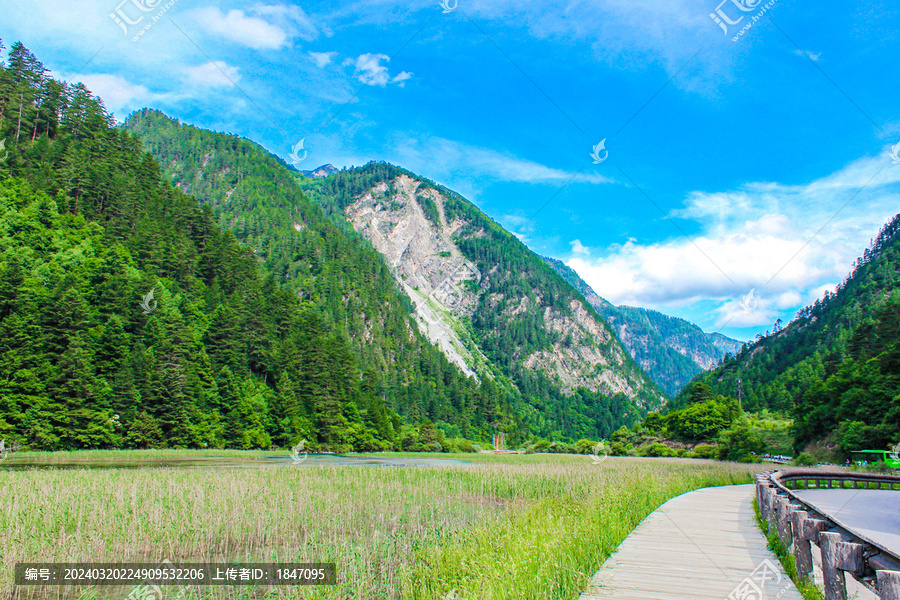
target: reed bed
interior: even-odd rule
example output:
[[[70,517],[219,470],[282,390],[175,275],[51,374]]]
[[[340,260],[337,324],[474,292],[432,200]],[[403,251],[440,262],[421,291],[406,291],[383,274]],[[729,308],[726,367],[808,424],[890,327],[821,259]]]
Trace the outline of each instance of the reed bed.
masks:
[[[473,599],[576,598],[601,563],[645,516],[670,497],[700,487],[750,482],[757,466],[697,461],[610,458],[596,465],[589,457],[549,455],[481,456],[472,465],[434,468],[318,467],[281,465],[252,468],[157,468],[0,471],[0,598],[123,598],[132,588],[102,586],[78,589],[14,587],[12,573],[16,562],[200,562],[246,561],[265,562],[336,562],[339,585],[264,589],[212,586],[189,588],[162,587],[167,598],[208,598]]]

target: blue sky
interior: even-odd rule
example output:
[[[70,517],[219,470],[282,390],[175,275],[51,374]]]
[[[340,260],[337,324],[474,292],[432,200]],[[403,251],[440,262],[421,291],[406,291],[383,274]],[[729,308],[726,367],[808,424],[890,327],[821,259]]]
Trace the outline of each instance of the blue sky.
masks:
[[[889,155],[900,139],[898,56],[900,52],[900,8],[895,1],[803,3],[797,0],[602,0],[553,3],[530,1],[460,0],[446,12],[437,2],[243,2],[200,0],[0,0],[0,35],[7,46],[20,39],[61,79],[85,82],[121,121],[133,110],[149,105],[196,126],[247,136],[284,158],[301,138],[308,153],[300,168],[359,165],[373,159],[390,161],[458,190],[540,254],[562,258],[604,297],[615,303],[651,307],[744,340],[764,331],[839,283],[883,223],[900,211],[900,167]],[[604,161],[594,165],[592,146],[605,139]]]

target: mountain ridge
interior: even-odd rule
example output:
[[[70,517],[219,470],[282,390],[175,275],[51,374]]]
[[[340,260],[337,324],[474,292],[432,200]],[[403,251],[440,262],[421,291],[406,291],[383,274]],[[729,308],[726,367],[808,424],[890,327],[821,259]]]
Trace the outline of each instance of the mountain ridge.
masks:
[[[499,266],[485,257],[483,248],[473,248],[490,240],[505,245],[504,251],[513,255],[520,253],[524,258],[515,257],[527,271],[540,264],[538,257],[468,201],[398,167],[393,179],[382,181],[344,207],[345,212],[356,230],[367,237],[400,271],[399,281],[408,287],[418,306],[440,306],[453,316],[473,318],[476,324],[487,312],[495,326],[505,326],[494,314],[499,311],[512,318],[532,310],[543,310],[544,331],[567,332],[567,340],[574,335],[583,343],[578,350],[551,343],[520,357],[526,369],[540,368],[555,375],[562,383],[567,394],[582,386],[594,392],[624,393],[630,397],[637,395],[636,383],[628,382],[614,374],[613,367],[625,365],[626,356],[618,355],[608,358],[601,352],[591,351],[588,337],[578,334],[586,326],[595,343],[607,344],[615,351],[616,342],[603,321],[588,315],[588,306],[580,306],[577,296],[570,296],[566,307],[543,302],[542,298],[525,293],[511,305],[505,293],[492,290],[490,283]],[[601,366],[609,366],[600,377],[585,373]],[[426,294],[421,294],[404,280],[417,283]],[[427,248],[418,248],[424,240],[431,240]],[[508,273],[496,277],[510,278]],[[446,329],[459,329],[452,324]]]
[[[585,297],[588,302],[615,328],[616,334],[631,356],[654,380],[664,391],[673,396],[697,374],[716,365],[726,353],[740,347],[740,342],[718,333],[706,333],[698,326],[685,320],[649,309],[626,306],[615,306],[600,296],[572,269],[557,259],[544,257],[545,261]],[[714,338],[721,346],[715,345]]]
[[[377,163],[312,180],[286,168],[283,161],[252,142],[183,125],[156,111],[144,110],[129,118],[125,125],[137,133],[165,167],[166,174],[174,184],[193,193],[212,208],[222,226],[235,232],[238,238],[256,250],[260,260],[282,280],[302,292],[303,261],[298,265],[294,238],[310,230],[304,219],[286,219],[284,212],[290,203],[286,195],[308,195],[349,239],[366,239],[347,222],[344,210],[381,183],[390,172],[400,176],[400,168]],[[620,425],[634,420],[640,413],[660,405],[664,397],[623,351],[620,361],[638,387],[634,392],[644,407],[640,408],[624,394],[598,384],[602,381],[594,376],[595,390],[574,387],[567,395],[552,374],[536,372],[533,364],[526,365],[518,359],[510,360],[497,347],[511,343],[517,334],[531,339],[525,343],[547,344],[550,334],[530,326],[510,332],[470,339],[491,359],[479,369],[476,385],[490,389],[494,402],[505,402],[515,419],[497,413],[495,430],[507,432],[508,439],[530,435],[582,437],[606,435]],[[421,188],[414,198],[406,197],[404,201],[419,206],[418,219],[427,221],[426,213],[434,217],[434,206],[427,199],[437,193],[453,199],[451,213],[483,219],[483,227],[504,239],[512,237],[465,200],[453,193],[404,171]],[[281,181],[267,196],[240,186],[255,169],[268,180]],[[446,403],[417,400],[433,407],[428,412],[436,422],[463,424],[446,411],[456,410]],[[349,337],[362,361],[367,351],[363,332],[373,329],[360,323]],[[394,277],[394,283],[402,288],[402,281],[381,254],[377,254],[384,273]],[[302,194],[281,180],[282,173],[296,178],[298,185],[314,186]],[[469,325],[470,316],[449,327],[470,334],[479,328]],[[415,328],[422,327],[421,313],[416,323],[415,303],[404,295]],[[280,224],[276,230],[266,224],[260,215],[277,213]],[[256,157],[244,164],[235,152],[239,146],[241,154]],[[451,285],[465,288],[468,277],[461,277]],[[486,337],[495,346],[489,353],[484,346]],[[461,264],[462,249],[453,259]],[[489,312],[472,313],[475,320]],[[390,406],[404,414],[402,405]],[[562,280],[553,285],[569,288]],[[492,328],[482,323],[481,332]],[[482,274],[491,270],[477,267]]]
[[[794,418],[795,450],[800,451],[809,446],[820,453],[819,442],[839,447],[847,457],[852,450],[865,448],[884,449],[900,441],[900,325],[900,214],[881,228],[873,242],[854,263],[852,270],[834,292],[826,291],[824,297],[801,309],[793,320],[748,344],[718,367],[697,377],[694,382],[707,384],[716,393],[733,393],[740,378],[744,408],[750,410],[768,410],[791,414]],[[675,407],[689,401],[680,395],[672,402]],[[820,456],[832,460],[835,456]]]

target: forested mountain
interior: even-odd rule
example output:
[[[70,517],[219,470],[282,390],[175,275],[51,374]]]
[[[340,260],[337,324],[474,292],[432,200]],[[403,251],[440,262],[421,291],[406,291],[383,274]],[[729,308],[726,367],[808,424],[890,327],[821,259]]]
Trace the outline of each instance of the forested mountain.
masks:
[[[852,271],[834,293],[826,292],[824,298],[801,310],[793,321],[748,345],[718,368],[696,378],[720,393],[734,393],[737,379],[741,379],[744,409],[751,410],[766,408],[794,413],[795,446],[800,450],[811,442],[831,437],[846,452],[864,447],[878,449],[900,442],[900,234],[900,214],[883,227],[872,244],[855,263]]]
[[[318,447],[371,449],[395,447],[403,443],[403,420],[384,402],[383,385],[358,366],[352,342],[335,320],[348,318],[346,307],[335,309],[340,300],[341,265],[325,260],[347,240],[327,227],[306,251],[320,262],[307,273],[337,272],[324,278],[339,286],[323,299],[314,285],[302,295],[263,272],[255,253],[218,227],[214,211],[170,185],[136,137],[115,125],[100,101],[80,85],[69,85],[49,79],[42,64],[20,44],[15,44],[0,72],[0,138],[6,143],[0,164],[0,436],[40,450],[109,447],[264,447],[293,444],[304,438]],[[453,385],[451,399],[480,435],[477,424],[514,419],[505,398],[468,384],[448,366],[447,373],[421,382],[402,381],[404,391]],[[414,338],[399,336],[384,361],[391,362]],[[358,255],[357,268],[376,275],[382,267]],[[421,354],[422,370],[442,361],[439,351]],[[367,294],[388,293],[374,282]]]
[[[734,354],[738,352],[744,344],[741,341],[728,337],[718,332],[706,333],[706,335],[709,341],[722,352],[722,355],[727,354]]]
[[[512,442],[531,434],[572,438],[605,436],[621,424],[633,421],[643,408],[657,407],[663,397],[610,337],[604,338],[602,319],[590,321],[599,336],[586,343],[592,355],[577,365],[579,370],[562,368],[554,353],[554,344],[561,344],[574,297],[570,288],[523,246],[467,202],[455,195],[449,206],[459,227],[450,231],[422,230],[422,223],[436,224],[445,209],[436,186],[394,166],[374,163],[358,169],[345,170],[312,182],[316,202],[311,204],[299,186],[307,181],[277,158],[250,141],[181,124],[155,111],[144,110],[127,119],[125,127],[140,135],[146,147],[155,155],[173,184],[210,206],[222,227],[231,229],[239,240],[253,248],[266,271],[275,274],[277,280],[321,306],[328,324],[344,330],[358,363],[390,407],[405,417],[415,414],[435,420],[444,430],[457,428],[464,435],[504,431]],[[425,271],[403,271],[407,266],[424,267],[417,259],[404,262],[378,252],[386,250],[364,228],[357,234],[358,215],[350,209],[374,201],[394,210],[418,210],[418,228],[403,249],[408,260],[420,247],[446,244],[427,255]],[[503,311],[510,302],[527,307],[538,297],[546,297],[567,311],[551,331],[532,307],[509,328]],[[507,278],[512,261],[522,278],[501,290],[510,296],[497,309],[498,293],[488,298],[472,274],[498,272]],[[496,410],[486,427],[474,428],[468,407],[457,402],[467,389],[475,390],[477,398],[490,398]],[[450,238],[461,233],[462,219],[479,220],[466,254]],[[498,258],[480,246],[495,237],[494,248],[513,248]],[[448,308],[452,296],[472,310],[463,315]],[[432,381],[430,387],[407,389],[407,382]],[[430,283],[419,277],[431,268],[435,279]],[[574,334],[583,345],[583,330],[575,328]],[[499,281],[501,275],[489,275],[485,282]],[[378,228],[392,229],[387,217]]]
[[[637,363],[664,391],[673,396],[694,376],[715,366],[726,353],[734,353],[740,348],[741,343],[719,333],[706,334],[696,325],[683,319],[666,315],[653,310],[626,306],[615,306],[601,297],[569,267],[557,259],[544,258],[562,277],[584,296],[587,300],[614,328],[619,339]]]
[[[591,395],[626,395],[645,409],[660,405],[663,396],[621,347],[610,328],[564,280],[518,240],[458,194],[403,169],[387,164],[370,164],[365,167],[343,171],[326,180],[316,197],[336,208],[386,257],[397,278],[416,305],[420,324],[436,340],[447,339],[461,362],[476,372],[484,357],[513,381],[526,396],[555,398],[560,408],[567,405],[565,396],[576,394],[590,403],[603,401]]]

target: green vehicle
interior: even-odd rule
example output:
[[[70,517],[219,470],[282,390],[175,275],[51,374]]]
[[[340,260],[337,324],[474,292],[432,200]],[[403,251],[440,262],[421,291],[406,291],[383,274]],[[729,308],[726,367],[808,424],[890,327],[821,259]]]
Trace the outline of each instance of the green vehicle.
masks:
[[[897,451],[877,450],[860,450],[851,452],[851,461],[854,463],[873,464],[879,462],[884,462],[890,467],[900,469],[900,456]]]

